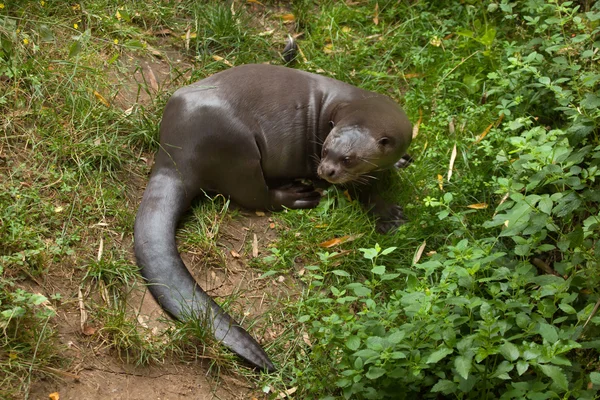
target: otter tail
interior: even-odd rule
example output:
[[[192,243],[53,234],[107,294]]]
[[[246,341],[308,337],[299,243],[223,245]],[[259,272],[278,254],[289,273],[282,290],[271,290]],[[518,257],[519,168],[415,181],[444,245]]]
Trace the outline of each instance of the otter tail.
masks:
[[[178,221],[189,205],[184,187],[179,178],[159,173],[151,176],[136,217],[134,230],[136,259],[151,293],[165,311],[181,321],[191,316],[204,320],[216,339],[254,366],[272,372],[276,369],[265,352],[252,336],[242,328],[204,291],[200,288],[183,263],[176,247],[175,234]]]

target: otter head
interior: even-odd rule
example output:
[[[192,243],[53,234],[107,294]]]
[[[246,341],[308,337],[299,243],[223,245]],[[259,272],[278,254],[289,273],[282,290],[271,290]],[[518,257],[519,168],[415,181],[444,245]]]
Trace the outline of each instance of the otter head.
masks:
[[[331,129],[323,144],[320,162],[317,171],[319,177],[331,183],[341,184],[353,181],[363,181],[369,178],[370,173],[391,167],[405,154],[412,137],[412,129],[407,117],[400,107],[389,98],[381,96],[364,99],[344,105],[336,111],[330,123]]]

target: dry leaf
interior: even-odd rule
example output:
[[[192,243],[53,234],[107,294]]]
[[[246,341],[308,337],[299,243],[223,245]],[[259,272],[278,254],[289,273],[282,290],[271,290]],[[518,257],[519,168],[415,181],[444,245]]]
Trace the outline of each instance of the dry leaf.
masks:
[[[231,67],[233,67],[233,64],[227,60],[222,57],[221,57],[217,55],[213,55],[212,57],[215,61],[219,61],[222,62],[227,65]]]
[[[96,332],[96,328],[93,327],[86,324],[83,328],[82,331],[83,334],[87,336],[91,336],[95,334]]]
[[[489,206],[488,205],[487,203],[478,203],[476,204],[472,204],[467,206],[468,208],[475,209],[485,209]]]
[[[474,143],[476,144],[480,142],[490,131],[492,127],[496,127],[502,122],[504,115],[503,113],[495,122],[487,126],[483,132],[479,135],[477,137]]]
[[[284,23],[290,23],[294,21],[295,20],[295,16],[293,14],[289,13],[287,14],[283,14],[281,18],[283,19]]]
[[[265,215],[266,214],[262,211],[255,211],[255,214],[260,217],[264,217]]]
[[[50,394],[49,395],[49,399],[52,400],[58,400],[60,399],[59,392],[54,392]]]
[[[312,344],[310,340],[309,336],[307,332],[303,332],[302,334],[302,338],[305,343],[310,347],[312,347]]]
[[[426,241],[424,240],[420,247],[417,250],[414,256],[412,265],[416,265],[420,259],[426,246]]]
[[[343,194],[347,199],[350,202],[352,202],[352,199],[350,194],[348,190],[345,190],[343,193]]]
[[[457,152],[457,148],[456,144],[455,144],[452,151],[450,160],[449,164],[448,173],[448,179],[447,177],[448,182],[449,182],[451,178],[455,160],[456,158]]]
[[[441,191],[443,191],[443,176],[439,174],[438,173],[437,178],[438,184]]]
[[[95,90],[93,91],[94,95],[97,99],[99,101],[104,105],[107,107],[110,107],[110,103],[98,92]]]
[[[117,10],[115,14],[115,16],[117,19],[117,20],[121,21],[122,17],[119,11]]]
[[[232,257],[236,258],[240,258],[240,254],[236,251],[232,249],[231,251],[230,249],[230,255],[231,253]]]
[[[342,27],[342,32],[347,33],[351,32],[351,28],[347,26],[343,26],[345,27]]]
[[[104,242],[103,244],[103,239],[101,236],[100,241],[97,256],[97,261],[101,261],[101,259],[103,254],[103,250]]]
[[[374,12],[374,16],[373,21],[375,25],[378,25],[379,21],[379,17],[378,19],[379,13],[379,8],[378,3],[376,3]]]
[[[420,73],[409,73],[407,74],[403,74],[404,78],[407,79],[422,77],[424,75]]]
[[[314,226],[316,228],[323,228],[328,227],[328,224],[319,224]]]
[[[149,81],[151,88],[156,92],[158,92],[159,88],[159,86],[155,75],[152,69],[148,64],[144,69]]]
[[[413,127],[413,129],[412,138],[414,139],[418,136],[419,132],[420,125],[422,121],[422,109],[419,109],[419,118],[417,122]]]
[[[156,57],[161,58],[163,58],[163,54],[160,51],[153,47],[147,44],[146,49],[151,52],[150,53]]]
[[[293,387],[284,391],[280,392],[277,398],[280,399],[286,398],[296,392],[297,388],[298,387]]]
[[[153,34],[156,36],[166,36],[171,35],[174,33],[169,28],[165,28],[154,32]]]
[[[253,4],[257,4],[263,6],[265,5],[260,2],[256,0],[247,0],[246,2],[250,4],[250,3]]]
[[[82,292],[80,287],[78,290],[78,299],[80,314],[80,326],[82,333],[84,330],[84,326],[87,320],[87,313],[85,309],[85,306]]]
[[[276,29],[271,29],[267,30],[258,34],[258,36],[268,36],[273,34],[275,30]]]
[[[509,195],[508,191],[502,198],[500,202],[496,208],[496,209],[501,205],[508,199]],[[497,213],[497,212],[498,211],[494,212],[493,217],[495,217]]]
[[[252,257],[254,258],[257,258],[259,253],[258,250],[258,242],[257,235],[253,233],[252,253]]]
[[[338,238],[336,238],[320,243],[319,246],[324,248],[328,248],[347,242],[353,241],[362,236],[362,234],[359,234],[355,235],[348,235]]]
[[[328,43],[323,47],[323,51],[325,54],[329,54],[333,52],[333,45],[332,43]]]

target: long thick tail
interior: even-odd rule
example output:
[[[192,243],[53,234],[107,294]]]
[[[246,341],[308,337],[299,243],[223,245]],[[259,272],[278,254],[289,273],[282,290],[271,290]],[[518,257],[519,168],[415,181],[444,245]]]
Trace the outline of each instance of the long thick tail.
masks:
[[[137,214],[134,229],[136,258],[142,274],[148,284],[149,290],[165,311],[177,319],[184,320],[191,316],[205,321],[215,337],[234,352],[253,365],[270,372],[275,371],[275,367],[259,344],[204,291],[200,288],[183,263],[176,247],[175,234],[178,221],[189,205],[183,185],[179,178],[159,173],[152,174]]]

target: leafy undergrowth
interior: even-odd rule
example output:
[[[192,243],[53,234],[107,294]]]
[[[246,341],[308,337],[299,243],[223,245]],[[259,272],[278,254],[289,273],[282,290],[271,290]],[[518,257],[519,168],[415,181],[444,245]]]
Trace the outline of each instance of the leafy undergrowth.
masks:
[[[0,10],[0,121],[4,132],[0,142],[0,324],[3,332],[0,367],[5,398],[27,392],[30,380],[53,372],[63,361],[53,343],[53,312],[62,305],[60,286],[43,297],[35,286],[75,269],[82,286],[92,281],[117,300],[98,314],[101,339],[145,362],[180,353],[190,336],[180,332],[171,335],[176,344],[150,343],[122,313],[122,304],[137,275],[128,253],[136,202],[127,188],[142,186],[147,169],[138,156],[154,151],[160,112],[171,89],[156,92],[150,84],[138,86],[138,95],[150,98],[125,111],[110,105],[118,93],[111,78],[127,73],[125,56],[159,54],[162,48],[175,48],[195,66],[190,71],[172,66],[173,87],[235,65],[251,62],[279,62],[276,35],[295,26],[301,51],[295,67],[328,75],[393,97],[404,106],[415,126],[410,152],[416,162],[401,172],[387,194],[403,205],[409,222],[393,235],[375,235],[372,222],[342,190],[330,189],[317,209],[279,213],[286,226],[269,255],[257,263],[268,275],[293,272],[306,285],[302,297],[274,313],[286,321],[288,329],[268,349],[281,371],[256,382],[272,398],[285,390],[300,398],[453,398],[490,399],[595,398],[600,385],[599,292],[599,170],[599,4],[587,1],[572,2],[446,1],[292,2],[284,12],[269,2],[215,3],[164,0],[150,3],[94,1],[86,5],[21,1],[4,2]],[[184,233],[182,240],[189,246],[199,240]],[[100,244],[104,261],[96,260]]]

